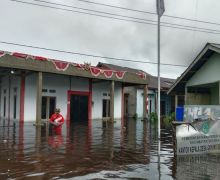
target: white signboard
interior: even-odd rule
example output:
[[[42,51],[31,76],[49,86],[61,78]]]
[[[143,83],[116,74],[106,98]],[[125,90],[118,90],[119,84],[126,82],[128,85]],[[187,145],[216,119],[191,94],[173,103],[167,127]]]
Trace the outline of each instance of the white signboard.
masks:
[[[209,119],[216,120],[220,120],[220,106],[218,105],[185,105],[184,108],[184,121],[188,121],[192,122],[196,119],[201,120],[205,120]]]
[[[177,151],[177,155],[197,154],[206,153],[219,153],[220,151],[220,120],[199,120],[193,122],[189,124],[183,124],[176,127],[176,135],[177,145],[176,149]]]

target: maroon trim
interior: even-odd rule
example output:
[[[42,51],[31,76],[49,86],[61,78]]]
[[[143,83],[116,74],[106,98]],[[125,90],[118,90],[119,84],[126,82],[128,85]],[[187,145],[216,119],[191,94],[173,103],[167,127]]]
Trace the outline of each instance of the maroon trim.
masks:
[[[39,56],[34,56],[35,61],[36,60],[43,61],[47,61],[47,58]]]
[[[20,95],[20,122],[23,123],[24,121],[24,104],[25,90],[25,76],[22,76],[21,79]]]
[[[16,52],[12,54],[14,56],[18,58],[27,58],[28,55],[26,54]]]

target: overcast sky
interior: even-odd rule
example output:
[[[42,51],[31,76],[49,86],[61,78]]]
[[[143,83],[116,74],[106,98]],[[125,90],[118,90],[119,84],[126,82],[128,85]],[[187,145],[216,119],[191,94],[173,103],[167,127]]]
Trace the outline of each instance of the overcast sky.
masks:
[[[60,50],[111,57],[129,59],[148,62],[157,62],[157,26],[150,24],[144,24],[100,17],[84,14],[26,4],[8,0],[0,0],[0,41],[22,44]],[[168,27],[161,26],[161,63],[167,63],[188,66],[205,45],[207,42],[220,43],[220,34],[206,33],[193,30],[176,29]],[[169,15],[211,22],[220,23],[220,4],[219,0],[165,0],[165,6],[166,10],[164,15]],[[99,61],[119,65],[141,69],[153,75],[157,75],[157,66],[152,64],[135,63],[119,61],[68,54],[4,44],[0,43],[0,50],[20,52],[68,61],[77,62],[91,62],[92,65],[96,65]],[[83,8],[128,16],[150,20],[157,21],[157,16],[149,14],[135,12],[82,2],[75,0],[44,0],[50,2],[59,3],[76,7]],[[150,12],[156,13],[156,0],[90,0],[90,1],[102,3]],[[202,28],[217,30],[220,32],[220,25],[216,25],[184,20],[163,16],[160,21],[189,26],[194,26]],[[174,78],[178,77],[185,69],[185,67],[167,66],[161,66],[161,76],[165,77]],[[42,3],[31,0],[21,0],[19,1],[32,2],[36,4],[54,6],[55,5]],[[60,8],[71,9],[66,7],[59,6],[55,6]],[[89,12],[84,10],[76,10],[78,11]]]

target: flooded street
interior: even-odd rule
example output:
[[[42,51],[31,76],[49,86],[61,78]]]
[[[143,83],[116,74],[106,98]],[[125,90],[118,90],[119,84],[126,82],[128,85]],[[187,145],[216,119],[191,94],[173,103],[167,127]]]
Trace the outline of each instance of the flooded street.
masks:
[[[158,155],[158,146],[156,126],[147,122],[131,119],[124,122],[123,128],[119,122],[113,123],[103,123],[100,121],[93,121],[91,126],[80,124],[64,125],[62,131],[62,135],[57,136],[52,135],[44,128],[37,128],[31,123],[21,124],[0,120],[0,179],[220,179],[220,156],[216,155],[190,156],[186,157],[182,156],[175,158],[173,152],[171,131],[162,129],[161,134],[161,144],[160,159]]]

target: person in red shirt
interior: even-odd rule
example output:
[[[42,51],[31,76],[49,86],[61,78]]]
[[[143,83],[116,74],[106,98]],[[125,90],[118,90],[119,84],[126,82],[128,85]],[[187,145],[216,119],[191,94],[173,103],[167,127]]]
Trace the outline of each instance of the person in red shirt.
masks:
[[[60,135],[61,135],[62,131],[62,126],[64,122],[64,118],[63,117],[60,113],[60,109],[58,108],[56,108],[55,112],[50,118],[50,122],[53,126],[52,129],[54,133],[55,131],[55,134]]]

